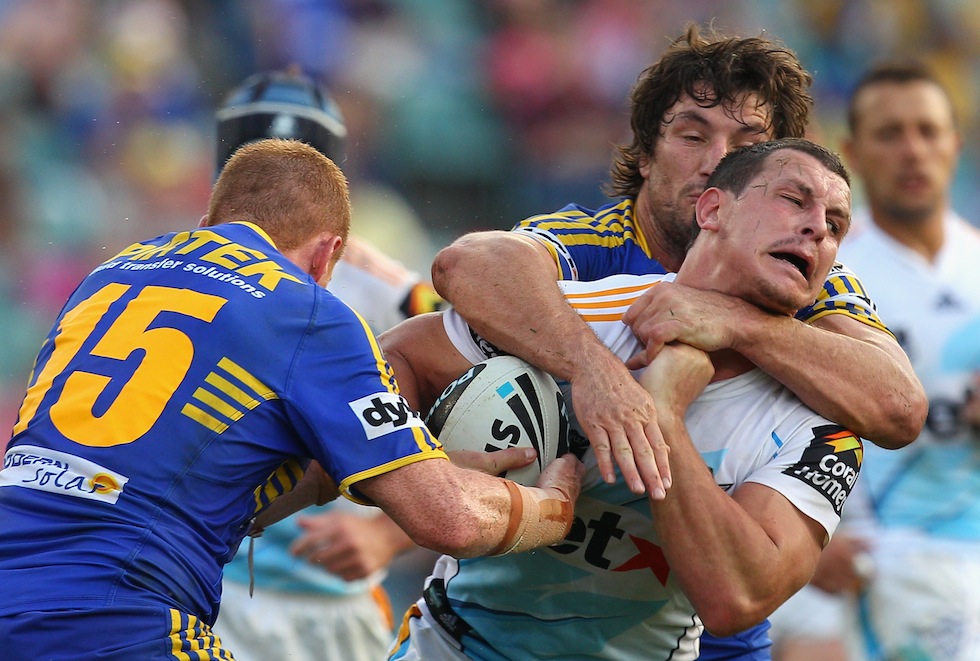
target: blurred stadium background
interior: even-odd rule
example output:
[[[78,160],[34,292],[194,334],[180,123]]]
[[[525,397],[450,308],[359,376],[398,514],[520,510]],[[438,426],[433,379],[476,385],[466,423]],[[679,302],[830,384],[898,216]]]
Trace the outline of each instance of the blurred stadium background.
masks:
[[[860,70],[879,56],[918,55],[934,64],[954,94],[967,143],[955,190],[955,207],[976,223],[980,218],[980,147],[977,109],[980,62],[980,3],[965,0],[291,0],[0,0],[0,424],[9,431],[36,351],[60,305],[84,273],[134,240],[195,224],[205,210],[215,165],[213,110],[228,89],[254,71],[296,64],[332,88],[352,133],[344,168],[353,186],[356,231],[423,272],[437,248],[470,229],[505,228],[526,215],[556,208],[569,201],[599,204],[612,144],[626,136],[625,96],[638,74],[689,21],[711,22],[729,34],[776,36],[797,52],[815,76],[817,120],[814,137],[836,149],[844,120],[843,102]]]

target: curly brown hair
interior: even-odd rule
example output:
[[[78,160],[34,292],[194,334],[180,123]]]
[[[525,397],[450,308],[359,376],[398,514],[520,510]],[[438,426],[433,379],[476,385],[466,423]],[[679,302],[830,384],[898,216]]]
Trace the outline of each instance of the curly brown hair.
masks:
[[[753,93],[772,109],[769,126],[775,138],[804,136],[813,102],[809,89],[812,79],[794,52],[778,42],[762,37],[725,37],[710,27],[702,29],[699,25],[690,22],[682,36],[674,40],[660,58],[641,73],[629,97],[632,143],[616,146],[608,190],[612,195],[636,196],[644,179],[638,170],[641,158],[652,154],[657,141],[663,133],[665,112],[686,93],[705,109],[723,104],[727,110],[737,111],[737,103],[745,93]],[[713,94],[706,96],[698,88],[703,84],[708,84]]]

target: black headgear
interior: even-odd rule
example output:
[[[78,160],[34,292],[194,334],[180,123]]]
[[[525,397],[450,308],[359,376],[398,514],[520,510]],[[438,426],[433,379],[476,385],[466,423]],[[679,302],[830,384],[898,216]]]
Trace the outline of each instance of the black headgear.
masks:
[[[305,75],[289,72],[270,72],[253,75],[231,91],[216,113],[217,127],[217,169],[219,173],[231,155],[240,147],[255,140],[274,137],[300,140],[314,147],[339,165],[343,160],[347,131],[337,104],[329,94]]]

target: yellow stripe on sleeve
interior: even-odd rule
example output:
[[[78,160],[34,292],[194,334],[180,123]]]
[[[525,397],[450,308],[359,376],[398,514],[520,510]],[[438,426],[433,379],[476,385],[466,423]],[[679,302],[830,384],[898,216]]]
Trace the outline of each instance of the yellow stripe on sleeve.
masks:
[[[434,459],[450,460],[443,450],[436,450],[407,456],[370,469],[353,474],[342,481],[338,488],[341,494],[353,502],[364,505],[375,505],[373,503],[357,497],[349,489],[359,481],[384,474],[419,461]]]
[[[275,393],[270,388],[239,365],[227,357],[223,357],[218,363],[218,367],[223,369],[253,390],[259,396],[267,400],[275,397]]]
[[[194,393],[193,398],[209,406],[218,412],[233,420],[237,420],[242,415],[241,411],[209,391],[199,387]]]
[[[228,428],[228,424],[223,422],[191,403],[187,403],[183,407],[181,411],[183,415],[188,417],[218,434],[222,433]]]
[[[442,446],[438,439],[427,430],[419,427],[411,427],[416,443],[420,450],[427,451],[435,449],[436,450],[442,449]]]
[[[562,261],[555,246],[547,241],[536,239],[538,243],[546,248],[550,255],[555,265],[558,279],[562,274],[562,270],[561,265]]]
[[[234,399],[247,408],[252,409],[258,404],[260,400],[234,385],[226,379],[211,371],[204,381],[218,390]]]

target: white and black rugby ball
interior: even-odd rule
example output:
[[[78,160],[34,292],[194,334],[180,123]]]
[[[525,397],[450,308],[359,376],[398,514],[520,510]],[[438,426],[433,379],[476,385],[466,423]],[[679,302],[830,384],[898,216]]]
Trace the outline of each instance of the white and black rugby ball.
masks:
[[[549,374],[514,356],[499,356],[474,365],[449,385],[432,406],[426,420],[427,425],[447,450],[473,450],[490,452],[512,447],[530,447],[537,451],[537,460],[522,468],[505,472],[501,476],[527,486],[534,486],[541,472],[550,462],[568,451],[568,419],[563,396],[556,382]]]

